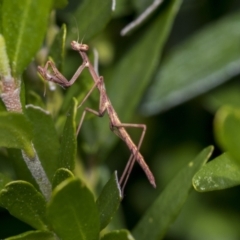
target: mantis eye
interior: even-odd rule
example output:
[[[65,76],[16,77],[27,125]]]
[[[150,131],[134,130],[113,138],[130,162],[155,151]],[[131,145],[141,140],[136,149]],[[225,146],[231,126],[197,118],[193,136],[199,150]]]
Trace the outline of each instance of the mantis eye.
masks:
[[[88,51],[89,47],[89,46],[85,44],[81,44],[80,46],[80,50],[83,51]]]

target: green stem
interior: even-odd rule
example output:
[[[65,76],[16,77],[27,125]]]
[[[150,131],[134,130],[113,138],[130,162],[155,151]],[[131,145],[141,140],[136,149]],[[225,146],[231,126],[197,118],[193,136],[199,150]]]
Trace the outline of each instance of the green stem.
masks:
[[[30,159],[25,153],[26,152],[22,151],[22,155],[24,160],[30,171],[35,180],[39,186],[40,189],[42,193],[45,197],[47,201],[49,201],[51,194],[52,186],[42,166],[36,151],[35,152],[35,157]],[[33,148],[35,151],[34,145]]]

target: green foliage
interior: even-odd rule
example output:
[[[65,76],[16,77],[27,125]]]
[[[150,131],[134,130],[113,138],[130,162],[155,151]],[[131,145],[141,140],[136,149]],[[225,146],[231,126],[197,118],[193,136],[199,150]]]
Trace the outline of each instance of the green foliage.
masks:
[[[67,119],[64,128],[62,136],[62,140],[60,149],[58,162],[60,167],[66,168],[70,170],[74,170],[75,165],[76,151],[77,146],[76,137],[76,129],[75,122],[77,106],[77,103],[75,99],[73,99],[72,104],[68,113],[67,114]]]
[[[0,112],[0,146],[3,146],[9,148],[14,148],[23,149],[27,155],[31,158],[33,158],[35,154],[33,148],[31,141],[33,136],[33,130],[30,122],[24,115],[17,113],[2,112],[1,114]]]
[[[68,0],[54,0],[53,3],[53,8],[62,8],[66,7],[67,3],[68,5]]]
[[[1,32],[5,39],[7,47],[7,51],[10,62],[12,73],[13,75],[19,77],[30,62],[32,58],[41,45],[43,40],[47,25],[47,21],[51,8],[52,4],[52,0],[38,1],[32,1],[28,0],[18,1],[17,0],[11,1],[7,1],[3,0],[1,8],[1,22],[2,30]]]
[[[10,212],[14,216],[18,218],[27,223],[33,227],[42,230],[46,230],[46,220],[45,216],[46,210],[46,202],[44,198],[30,183],[22,181],[13,181],[5,186],[2,190],[0,194],[0,204]]]
[[[79,240],[86,239],[97,239],[99,232],[99,221],[97,208],[94,201],[93,195],[79,179],[67,179],[62,183],[55,188],[53,192],[52,197],[49,203],[47,211],[48,220],[55,231],[60,238],[68,240],[79,239]]]
[[[1,76],[9,76],[10,74],[10,70],[9,61],[6,51],[6,46],[4,37],[1,34],[0,36],[0,47],[1,51],[0,56],[0,72]]]
[[[49,178],[51,179],[58,167],[59,162],[58,161],[58,152],[60,147],[58,138],[57,137],[57,133],[55,129],[54,124],[51,117],[49,113],[40,108],[33,106],[28,106],[26,110],[26,114],[32,124],[33,128],[33,134],[32,141],[43,166]]]
[[[131,19],[135,19],[149,7],[149,1],[117,1],[115,13],[111,11],[112,0],[102,2],[95,0],[71,1],[62,0],[40,1],[12,1],[2,0],[0,6],[0,52],[1,98],[6,98],[2,93],[4,77],[11,74],[21,85],[20,96],[10,89],[6,97],[9,102],[15,97],[22,105],[22,112],[7,112],[3,100],[0,105],[0,203],[4,218],[0,217],[0,239],[50,239],[120,240],[194,239],[219,239],[219,228],[223,239],[238,239],[240,235],[238,228],[239,215],[230,218],[235,212],[207,205],[233,196],[232,202],[239,198],[227,193],[221,197],[194,192],[195,199],[188,198],[193,186],[199,192],[226,189],[240,184],[240,155],[238,145],[240,141],[240,98],[239,83],[233,79],[228,85],[224,84],[239,73],[239,12],[227,14],[225,4],[221,13],[206,18],[201,30],[193,32],[192,36],[184,35],[184,42],[178,29],[188,29],[189,18],[182,16],[190,9],[187,1],[172,0],[165,1],[155,9],[151,15],[139,22],[126,37],[120,37],[121,28]],[[81,63],[81,55],[69,49],[72,39],[89,45],[88,56],[94,63],[93,48],[99,51],[99,74],[104,77],[107,94],[123,123],[146,123],[148,130],[140,150],[156,179],[157,189],[152,189],[142,173],[135,168],[122,194],[116,171],[124,168],[129,153],[117,142],[118,138],[109,129],[109,118],[99,118],[87,113],[80,134],[76,137],[76,128],[85,106],[98,111],[100,92],[94,91],[82,107],[77,108],[94,83],[86,69],[69,90],[50,85],[44,96],[42,83],[36,72],[39,65],[43,66],[48,59],[52,59],[61,74],[69,80]],[[204,148],[211,143],[218,147],[213,160],[206,164],[212,153],[213,147]],[[144,115],[152,118],[137,117],[133,120],[138,105]],[[136,146],[140,137],[130,132]],[[211,122],[214,118],[214,140],[212,136]],[[203,94],[187,104],[181,103]],[[181,106],[164,113],[169,108],[181,104]],[[213,22],[206,22],[214,16],[219,16]],[[19,227],[21,222],[25,224],[23,228]],[[58,75],[49,69],[50,74]],[[10,219],[5,221],[5,214]],[[215,88],[211,93],[206,92]]]
[[[229,188],[235,186],[240,185],[240,175],[239,177],[240,166],[228,153],[224,153],[216,158],[214,160],[210,162],[198,171],[195,175],[193,179],[193,184],[196,190],[202,192],[208,191],[219,190]]]
[[[104,187],[101,193],[96,202],[98,208],[100,219],[100,229],[104,229],[109,223],[117,210],[122,199],[122,195],[120,187],[118,181],[116,173],[116,171]]]
[[[218,143],[224,151],[228,151],[238,162],[240,165],[240,153],[238,149],[238,145],[240,138],[240,110],[236,108],[236,109],[229,107],[222,107],[224,108],[220,108],[216,114],[215,119],[215,133]]]
[[[62,182],[68,178],[74,177],[73,173],[69,170],[64,168],[61,168],[57,170],[53,178],[52,187],[53,189],[57,186]]]
[[[153,114],[179,104],[204,92],[228,80],[239,73],[240,55],[239,50],[238,40],[240,36],[240,32],[238,28],[240,17],[238,12],[216,22],[200,31],[190,38],[175,48],[164,62],[159,71],[156,75],[154,87],[150,88],[147,94],[147,98],[141,110],[146,114]]]
[[[63,60],[65,56],[66,32],[66,26],[67,25],[63,24],[60,31],[59,31],[55,37],[54,42],[53,42],[49,52],[49,56],[53,59],[55,64],[60,71],[62,70],[63,66]]]
[[[224,189],[235,186],[240,185],[240,178],[239,174],[240,168],[240,153],[238,148],[240,128],[240,109],[228,106],[224,106],[217,111],[215,118],[215,133],[216,139],[219,144],[225,153],[219,156],[205,166],[194,176],[193,180],[193,184],[196,190],[201,192]]]
[[[77,34],[75,33],[80,33],[81,38],[84,38],[84,41],[87,41],[103,29],[110,20],[111,18],[111,7],[112,1],[110,0],[104,0],[106,1],[100,3],[98,0],[94,0],[88,1],[89,0],[84,0],[82,4],[80,6],[75,12],[75,18],[71,19],[71,24],[70,33],[68,37],[68,43],[73,40],[78,40],[80,39],[76,39]],[[73,29],[74,27],[75,31]],[[77,22],[77,26],[76,25]],[[76,30],[77,27],[77,31]]]
[[[7,183],[11,181],[11,179],[7,176],[1,173],[0,174],[0,190],[2,190]]]
[[[199,168],[207,162],[211,155],[214,147],[208,147],[201,152],[193,161],[189,162],[185,168],[183,169],[175,176],[162,193],[155,201],[141,220],[133,230],[133,234],[136,239],[162,239],[171,223],[175,218],[178,214],[187,198],[191,189],[192,189],[191,180],[194,175]],[[171,200],[174,199],[174,201]]]

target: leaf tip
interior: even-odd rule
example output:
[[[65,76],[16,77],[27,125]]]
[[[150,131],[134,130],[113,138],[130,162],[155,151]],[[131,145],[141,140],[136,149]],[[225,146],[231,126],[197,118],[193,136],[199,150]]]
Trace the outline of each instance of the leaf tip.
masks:
[[[118,178],[117,171],[114,171],[115,178],[118,191],[119,191],[119,195],[120,199],[123,199],[123,196],[120,184]]]

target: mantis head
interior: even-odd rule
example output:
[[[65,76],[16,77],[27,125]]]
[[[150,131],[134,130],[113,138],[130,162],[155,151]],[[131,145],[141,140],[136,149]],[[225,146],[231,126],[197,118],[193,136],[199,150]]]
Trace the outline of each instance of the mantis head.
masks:
[[[86,52],[89,48],[88,45],[80,43],[79,43],[76,41],[72,41],[71,44],[72,49],[76,51],[82,51]]]

